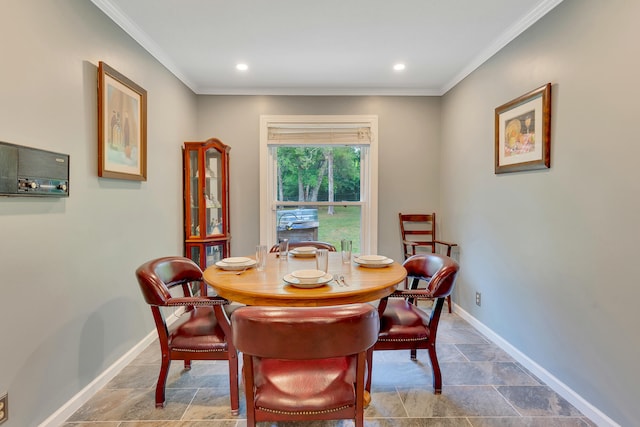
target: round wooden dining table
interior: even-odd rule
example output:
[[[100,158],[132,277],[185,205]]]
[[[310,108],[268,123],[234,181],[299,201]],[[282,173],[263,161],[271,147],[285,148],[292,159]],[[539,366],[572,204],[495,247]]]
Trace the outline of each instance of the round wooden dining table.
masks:
[[[266,267],[262,272],[253,267],[241,272],[224,270],[214,265],[207,268],[204,272],[204,280],[220,296],[232,301],[248,305],[277,306],[326,306],[375,301],[393,293],[397,284],[405,279],[407,272],[401,264],[396,262],[382,268],[373,268],[363,267],[353,262],[343,264],[340,252],[329,252],[328,274],[344,277],[344,283],[333,280],[324,285],[310,289],[296,287],[284,281],[284,276],[298,270],[316,269],[315,257],[295,257],[290,255],[285,259],[281,259],[274,253],[269,253]]]

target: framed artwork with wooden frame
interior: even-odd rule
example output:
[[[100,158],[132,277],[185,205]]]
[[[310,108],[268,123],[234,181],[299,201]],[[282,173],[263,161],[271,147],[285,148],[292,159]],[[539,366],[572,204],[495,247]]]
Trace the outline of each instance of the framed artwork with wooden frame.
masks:
[[[551,82],[496,108],[495,113],[495,174],[550,168],[551,85],[551,84]]]
[[[147,177],[147,91],[103,62],[99,62],[98,73],[98,177],[145,181]]]

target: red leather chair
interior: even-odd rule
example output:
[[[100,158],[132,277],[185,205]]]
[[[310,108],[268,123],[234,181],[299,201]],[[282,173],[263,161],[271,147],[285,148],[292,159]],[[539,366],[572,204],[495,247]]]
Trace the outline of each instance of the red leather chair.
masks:
[[[433,372],[433,385],[435,394],[440,394],[442,389],[442,379],[436,351],[436,341],[440,317],[445,299],[452,291],[459,268],[458,264],[452,259],[446,256],[438,254],[420,254],[409,257],[403,264],[407,271],[407,277],[412,280],[411,289],[402,289],[381,300],[378,309],[380,317],[380,332],[373,350],[410,350],[411,359],[416,361],[417,349],[427,349]],[[434,300],[430,313],[423,310],[417,303],[422,299]],[[428,281],[427,289],[417,289],[419,281]],[[367,382],[367,391],[371,388],[371,363],[369,363],[369,374]],[[372,351],[369,360],[371,362]]]
[[[403,252],[405,260],[416,253],[422,253],[426,252],[435,253],[442,253],[450,258],[453,247],[457,246],[457,244],[436,239],[436,212],[429,214],[405,214],[399,213],[399,219]],[[448,312],[452,312],[451,296],[447,296]]]
[[[232,315],[232,326],[233,340],[238,350],[243,353],[243,367],[247,413],[247,427],[253,427],[259,421],[292,421],[354,419],[356,427],[363,427],[365,400],[365,380],[367,353],[378,337],[379,322],[376,308],[369,304],[352,304],[332,307],[268,307],[250,306],[237,309]]]
[[[299,241],[297,242],[289,242],[289,249],[293,249],[299,247],[307,246],[311,246],[320,249],[326,249],[331,252],[336,252],[336,247],[330,243],[318,241]],[[275,253],[279,251],[279,245],[277,244],[270,248],[270,253]]]
[[[150,305],[158,334],[162,355],[161,368],[156,387],[156,407],[164,407],[165,399],[165,386],[170,365],[172,360],[183,360],[185,369],[190,369],[192,360],[228,360],[229,368],[231,411],[236,416],[239,411],[238,368],[237,350],[229,339],[231,335],[230,322],[223,306],[228,304],[228,300],[215,296],[192,296],[192,285],[203,281],[202,272],[198,265],[188,258],[180,257],[164,257],[146,262],[136,270],[136,276],[146,302]],[[173,325],[168,327],[162,307],[184,307],[184,312]],[[182,296],[173,296],[171,292],[175,289],[182,289]]]

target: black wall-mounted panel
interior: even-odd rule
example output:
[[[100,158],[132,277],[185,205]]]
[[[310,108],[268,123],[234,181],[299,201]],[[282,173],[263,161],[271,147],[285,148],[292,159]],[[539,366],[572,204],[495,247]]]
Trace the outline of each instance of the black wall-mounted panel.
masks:
[[[11,196],[42,196],[69,197],[69,155],[6,143],[0,141],[0,195]]]

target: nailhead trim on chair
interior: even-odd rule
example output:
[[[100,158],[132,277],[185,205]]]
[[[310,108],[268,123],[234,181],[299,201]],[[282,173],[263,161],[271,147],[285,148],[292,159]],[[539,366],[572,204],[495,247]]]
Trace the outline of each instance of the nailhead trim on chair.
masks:
[[[227,351],[223,349],[205,350],[183,349],[179,348],[178,348],[174,348],[171,350],[175,351],[188,352],[201,353],[216,352],[220,352]]]
[[[172,303],[170,302],[165,305],[168,306],[206,306],[223,305],[227,305],[229,301],[198,301],[196,302],[190,302],[186,303],[184,302],[176,303]]]
[[[350,405],[346,405],[341,407],[332,409],[328,409],[319,411],[284,411],[269,409],[271,408],[258,407],[259,410],[276,414],[293,415],[309,415],[324,414],[328,413],[337,412],[350,407]]]
[[[379,338],[379,341],[394,342],[405,342],[422,341],[427,340],[422,338],[408,339],[409,338],[401,339],[389,339]]]
[[[394,293],[389,296],[389,298],[409,298],[428,299],[426,300],[432,299],[436,299],[434,298],[426,296],[424,293],[418,293],[414,294],[407,291],[402,291],[400,292]]]

